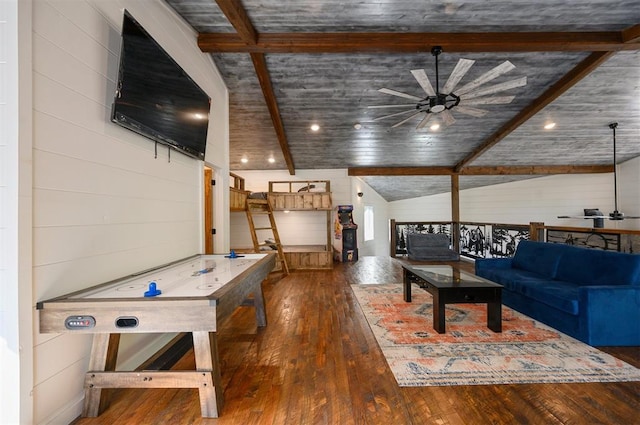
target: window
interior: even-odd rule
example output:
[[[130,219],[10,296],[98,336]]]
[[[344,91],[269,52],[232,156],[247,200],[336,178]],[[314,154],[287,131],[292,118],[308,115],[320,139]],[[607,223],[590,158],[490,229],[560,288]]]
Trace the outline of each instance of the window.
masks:
[[[373,206],[364,206],[364,241],[374,240],[374,211]]]

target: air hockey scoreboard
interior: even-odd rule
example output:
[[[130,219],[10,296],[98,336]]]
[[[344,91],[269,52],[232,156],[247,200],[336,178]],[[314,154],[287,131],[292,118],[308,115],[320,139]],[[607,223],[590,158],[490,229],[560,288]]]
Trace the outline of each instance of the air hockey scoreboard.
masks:
[[[38,303],[40,333],[93,333],[93,342],[88,372],[85,377],[85,395],[83,416],[97,416],[107,407],[103,388],[195,388],[199,390],[202,417],[219,417],[223,399],[218,358],[216,334],[220,321],[229,316],[239,305],[254,305],[257,325],[263,328],[267,323],[261,283],[275,266],[275,253],[235,255],[198,255],[59,297]],[[149,371],[121,372],[115,370],[120,333],[169,333],[190,331],[193,335],[196,371]]]

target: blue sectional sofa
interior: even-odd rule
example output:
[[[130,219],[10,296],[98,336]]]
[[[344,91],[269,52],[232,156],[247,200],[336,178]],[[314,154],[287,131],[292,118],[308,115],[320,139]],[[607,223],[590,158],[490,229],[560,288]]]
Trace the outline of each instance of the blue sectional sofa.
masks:
[[[593,346],[640,346],[640,255],[590,249],[561,244],[526,241],[521,241],[513,258],[477,259],[475,263],[476,274],[504,286],[502,298],[504,304],[573,337]]]

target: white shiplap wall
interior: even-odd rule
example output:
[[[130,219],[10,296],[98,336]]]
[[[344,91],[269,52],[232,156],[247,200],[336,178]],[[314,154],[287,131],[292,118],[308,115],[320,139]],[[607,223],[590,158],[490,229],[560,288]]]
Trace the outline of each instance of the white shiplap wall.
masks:
[[[352,178],[352,196],[354,208],[353,217],[355,222],[359,227],[357,232],[358,242],[358,250],[359,257],[368,256],[384,256],[389,255],[390,251],[389,230],[389,214],[388,210],[389,204],[376,192],[372,188],[359,178]],[[364,242],[364,206],[369,206],[373,207],[374,217],[374,240]],[[364,195],[361,197],[356,196],[360,191]]]
[[[447,221],[451,220],[451,202],[450,193],[445,193],[431,196],[395,201],[389,203],[389,218],[400,222],[421,221]]]
[[[640,156],[619,165],[618,172],[618,184],[619,188],[618,199],[618,209],[628,216],[640,216]],[[626,220],[620,223],[620,228],[640,230],[640,219],[634,220]]]
[[[154,143],[110,122],[110,111],[118,68],[122,11],[126,8],[212,98],[222,119],[212,119],[207,146],[208,156],[217,159],[212,163],[227,173],[226,89],[210,58],[197,49],[196,34],[160,0],[40,0],[33,3],[33,166],[33,259],[34,303],[200,252],[202,244],[202,163],[173,151],[169,163],[166,149],[158,149],[158,158],[154,160]],[[34,376],[35,423],[68,423],[79,415],[83,395],[82,387],[90,346],[90,337],[65,334],[39,334],[36,329],[34,348],[35,359]],[[155,335],[139,336],[128,335],[122,342],[119,368],[133,368],[164,343],[169,336]],[[220,217],[229,217],[222,209],[216,213]]]
[[[583,215],[583,208],[599,208],[605,215],[613,210],[613,175],[609,174],[597,174],[550,176],[461,191],[460,196],[460,209],[461,221],[470,221],[517,224],[527,224],[531,222],[543,222],[548,225],[588,227],[582,219],[566,220],[557,218],[558,215]],[[426,197],[391,202],[389,208],[389,217],[401,221],[442,221],[451,219],[450,193]],[[627,215],[638,215],[638,188],[640,184],[639,159],[620,164],[619,180],[621,208]],[[615,228],[638,229],[639,220],[626,220],[622,222],[607,221],[606,227]]]
[[[20,339],[18,323],[20,323],[19,300],[19,260],[18,255],[19,235],[18,231],[19,211],[16,207],[19,202],[19,172],[18,153],[19,149],[18,106],[19,65],[18,60],[18,5],[16,1],[5,1],[0,3],[0,71],[0,137],[0,364],[0,423],[19,423],[21,419],[20,398],[29,393],[23,388],[20,377],[21,363],[25,361],[20,356]],[[29,420],[31,416],[23,416],[22,419]]]

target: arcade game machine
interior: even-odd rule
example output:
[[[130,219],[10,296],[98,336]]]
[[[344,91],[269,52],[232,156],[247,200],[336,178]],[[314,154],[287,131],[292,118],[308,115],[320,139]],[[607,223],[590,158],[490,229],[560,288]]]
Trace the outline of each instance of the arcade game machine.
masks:
[[[335,209],[333,246],[334,246],[334,260],[342,262],[352,262],[358,260],[357,235],[357,231],[358,225],[353,222],[352,211],[353,213],[353,205],[338,205]]]

